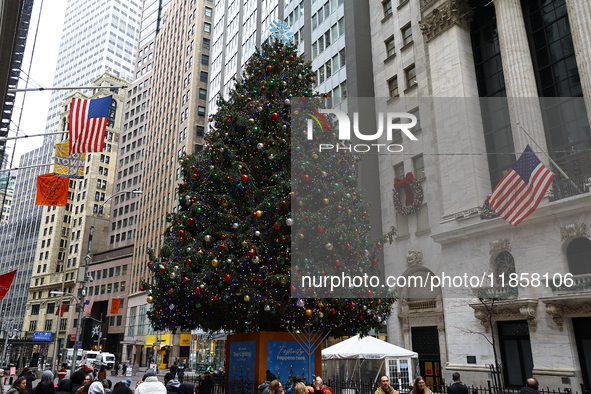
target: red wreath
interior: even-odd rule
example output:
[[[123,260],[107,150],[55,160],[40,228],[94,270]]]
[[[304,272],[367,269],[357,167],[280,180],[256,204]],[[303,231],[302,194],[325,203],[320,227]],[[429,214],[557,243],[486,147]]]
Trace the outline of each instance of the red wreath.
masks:
[[[396,178],[394,179],[393,200],[394,205],[397,212],[403,215],[408,215],[416,213],[419,209],[423,200],[423,191],[419,180],[415,179],[413,173],[409,172],[403,179]],[[406,196],[405,206],[403,207],[400,199],[399,192],[396,190],[403,188]]]

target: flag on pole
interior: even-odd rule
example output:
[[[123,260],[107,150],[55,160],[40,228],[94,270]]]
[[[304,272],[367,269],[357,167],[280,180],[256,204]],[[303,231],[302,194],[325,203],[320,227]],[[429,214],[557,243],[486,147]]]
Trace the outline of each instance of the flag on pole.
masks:
[[[93,305],[94,301],[88,300],[87,299],[84,303],[83,312],[91,313],[91,312]]]
[[[84,177],[84,168],[86,157],[86,153],[76,153],[69,156],[69,148],[70,142],[66,141],[61,143],[56,144],[54,173],[59,176],[74,179],[80,179]]]
[[[59,306],[60,307],[56,309],[56,311],[55,315],[58,315],[59,313],[59,316],[63,317],[64,314],[67,310],[69,305],[65,304],[63,304]]]
[[[2,300],[3,299],[10,288],[16,274],[17,270],[15,270],[8,273],[1,275],[0,276],[0,300]]]
[[[53,174],[45,174],[37,177],[37,182],[36,205],[51,206],[67,206],[69,183],[69,179]]]
[[[81,99],[73,98],[70,106],[69,129],[70,146],[69,151],[70,155],[77,153],[88,152],[102,152],[109,113],[109,109],[111,105],[112,97],[108,96],[97,99]]]
[[[110,314],[119,314],[119,310],[122,299],[113,298],[112,301],[110,312]]]
[[[494,209],[497,214],[505,219],[511,224],[516,226],[536,209],[553,180],[555,175],[542,164],[528,145],[513,167],[509,170],[496,186],[489,200],[490,206]]]

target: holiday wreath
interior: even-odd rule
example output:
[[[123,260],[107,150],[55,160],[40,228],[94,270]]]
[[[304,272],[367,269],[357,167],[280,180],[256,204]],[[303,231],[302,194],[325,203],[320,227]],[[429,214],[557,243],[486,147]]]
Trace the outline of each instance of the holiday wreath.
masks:
[[[394,206],[397,212],[403,215],[408,215],[416,213],[419,209],[423,200],[423,190],[419,180],[414,178],[413,172],[409,172],[403,179],[396,178],[394,179],[393,200]],[[406,196],[405,206],[402,205],[399,193],[397,190],[403,188]]]

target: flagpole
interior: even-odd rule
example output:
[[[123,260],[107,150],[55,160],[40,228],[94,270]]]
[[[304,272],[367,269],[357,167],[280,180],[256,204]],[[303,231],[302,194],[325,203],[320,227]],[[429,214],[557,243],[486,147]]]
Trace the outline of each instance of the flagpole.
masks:
[[[579,188],[568,176],[561,168],[537,143],[529,134],[520,124],[519,122],[516,123],[522,131],[526,134],[539,150],[539,151],[547,157],[552,165],[554,165],[561,175],[568,180],[571,184],[577,190],[578,194],[582,194],[582,193]]]
[[[54,165],[56,163],[46,163],[48,164],[43,164],[27,166],[11,168],[12,169],[6,169],[0,170],[0,173],[6,172],[15,171],[26,169],[41,167]]]
[[[69,132],[67,131],[60,131],[58,132],[54,132],[37,134],[20,136],[8,137],[4,137],[0,138],[0,142],[11,140],[19,139],[22,138],[26,138],[51,135],[64,134]]]
[[[46,88],[42,87],[38,88],[22,88],[8,89],[7,92],[23,92],[34,91],[67,90],[76,90],[104,88],[126,88],[128,85],[122,85],[114,86],[108,85],[106,86],[91,86],[69,87],[52,87]]]

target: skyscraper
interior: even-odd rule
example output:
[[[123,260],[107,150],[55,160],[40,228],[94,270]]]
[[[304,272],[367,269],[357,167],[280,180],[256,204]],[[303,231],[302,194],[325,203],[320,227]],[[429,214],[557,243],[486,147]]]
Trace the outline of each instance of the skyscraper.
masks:
[[[146,330],[146,312],[149,306],[146,299],[147,295],[141,283],[153,280],[152,272],[147,269],[148,250],[158,251],[163,245],[165,231],[168,225],[166,218],[168,213],[174,211],[178,205],[177,186],[181,179],[179,160],[201,149],[206,121],[207,89],[211,24],[213,15],[213,2],[206,0],[177,0],[171,2],[165,13],[165,19],[154,41],[153,73],[150,78],[151,100],[150,117],[147,122],[145,141],[145,154],[143,158],[143,193],[137,217],[137,235],[135,246],[129,302],[129,337],[133,336],[136,349],[135,362],[145,363],[148,356],[157,359],[151,349],[141,345],[158,345],[155,334]],[[176,345],[169,356],[184,358],[189,358],[189,346],[179,346],[179,340],[170,341],[170,336],[161,335],[159,346]],[[129,167],[124,163],[122,169]]]
[[[134,66],[142,3],[138,0],[111,0],[90,3],[69,0],[66,9],[66,13],[53,85],[59,87],[88,85],[104,71],[109,71],[120,77],[131,78]],[[19,270],[12,287],[4,300],[0,301],[0,310],[10,311],[6,317],[12,317],[17,322],[17,326],[22,323],[23,313],[19,313],[25,306],[28,288],[35,259],[37,239],[39,235],[42,209],[34,204],[34,188],[36,176],[49,172],[49,166],[17,171],[13,204],[12,219],[0,231],[2,246],[0,250],[0,268],[3,272],[13,266]],[[46,132],[54,132],[65,129],[65,124],[60,124],[61,99],[74,91],[57,90],[52,94],[46,125]],[[26,154],[21,159],[21,168],[29,163],[40,164],[50,163],[54,150],[53,138],[47,137],[42,147]]]

